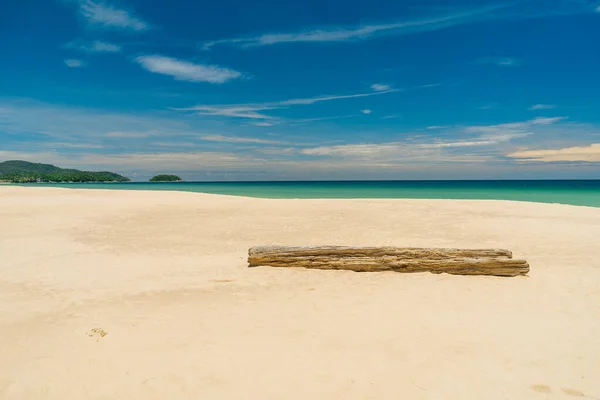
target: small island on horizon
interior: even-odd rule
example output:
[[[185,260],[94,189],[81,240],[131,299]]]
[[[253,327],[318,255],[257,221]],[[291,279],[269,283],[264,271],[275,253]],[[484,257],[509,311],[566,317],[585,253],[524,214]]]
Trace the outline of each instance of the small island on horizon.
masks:
[[[113,172],[104,171],[96,172],[60,168],[50,164],[35,163],[19,160],[12,160],[8,161],[0,162],[0,182],[21,183],[80,183],[103,182],[129,182],[131,179]]]
[[[170,174],[160,174],[153,177],[148,181],[153,182],[181,182],[183,181],[179,176]]]

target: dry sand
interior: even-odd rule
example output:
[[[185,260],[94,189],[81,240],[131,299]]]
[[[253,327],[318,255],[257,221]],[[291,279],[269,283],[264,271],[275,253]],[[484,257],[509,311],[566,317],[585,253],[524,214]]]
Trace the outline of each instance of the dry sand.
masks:
[[[495,201],[395,200],[270,200],[170,192],[81,190],[0,187],[0,399],[262,399],[600,399],[600,209],[558,205]],[[262,244],[312,245],[317,244],[508,248],[531,263],[531,276],[512,278],[286,269],[264,267],[248,269],[245,261],[248,247]]]

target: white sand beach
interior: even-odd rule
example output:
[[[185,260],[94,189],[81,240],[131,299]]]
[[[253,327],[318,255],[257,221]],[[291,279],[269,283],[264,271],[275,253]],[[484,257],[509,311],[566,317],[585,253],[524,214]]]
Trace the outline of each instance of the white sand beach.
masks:
[[[70,399],[304,399],[600,399],[600,208],[501,201],[414,200],[270,200],[176,192],[81,190],[1,186],[0,197],[0,399]],[[510,278],[394,273],[365,273],[260,267],[247,268],[247,248],[266,244],[505,248],[531,263],[530,276]]]

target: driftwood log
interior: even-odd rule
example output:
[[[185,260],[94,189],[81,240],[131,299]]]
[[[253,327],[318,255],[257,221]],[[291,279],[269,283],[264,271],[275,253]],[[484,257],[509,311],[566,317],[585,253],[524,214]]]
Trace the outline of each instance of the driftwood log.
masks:
[[[348,247],[334,246],[300,247],[260,246],[250,248],[248,262],[250,267],[259,266],[286,267],[300,267],[317,269],[346,270],[361,272],[391,271],[404,272],[421,272],[446,273],[460,275],[484,275],[509,276],[526,275],[529,271],[529,264],[524,260],[513,260],[511,251],[499,249],[458,249],[424,248],[368,247]]]

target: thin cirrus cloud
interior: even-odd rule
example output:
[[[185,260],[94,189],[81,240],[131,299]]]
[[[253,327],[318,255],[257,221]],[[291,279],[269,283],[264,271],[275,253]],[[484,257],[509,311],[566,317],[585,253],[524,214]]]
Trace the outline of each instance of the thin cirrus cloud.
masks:
[[[278,144],[281,142],[270,140],[265,140],[256,138],[244,137],[238,137],[222,135],[204,135],[199,137],[200,140],[207,141],[219,142],[228,143],[251,144]]]
[[[476,133],[490,135],[504,135],[511,138],[520,137],[519,135],[528,135],[530,130],[533,128],[541,126],[551,125],[564,120],[568,117],[538,117],[531,120],[521,122],[507,123],[494,125],[480,126],[471,126],[464,129],[465,133]]]
[[[463,147],[482,146],[488,143],[474,142],[421,143],[417,144],[404,142],[388,142],[384,143],[351,144],[328,146],[324,146],[313,148],[301,149],[300,153],[306,156],[323,157],[334,159],[351,159],[379,163],[384,164],[396,162],[400,158],[406,162],[421,162],[430,163],[433,159],[436,162],[480,162],[487,161],[492,157],[485,155],[475,154],[453,153],[448,149],[452,147]]]
[[[399,21],[383,23],[377,23],[352,27],[337,26],[321,28],[306,28],[287,33],[267,33],[254,36],[233,38],[210,41],[203,44],[203,49],[208,50],[217,45],[230,45],[244,48],[266,46],[287,43],[343,42],[373,39],[384,35],[399,36],[439,30],[451,27],[489,21],[505,21],[561,15],[567,15],[594,11],[590,4],[583,1],[575,0],[556,1],[551,5],[545,4],[543,0],[528,0],[530,1],[496,3],[487,6],[456,10],[443,15],[432,15],[416,17]],[[505,59],[502,65],[508,65],[509,61]]]
[[[272,33],[251,37],[218,40],[204,43],[204,49],[209,49],[218,45],[234,45],[242,47],[266,46],[283,43],[306,42],[338,42],[356,40],[364,40],[384,34],[395,35],[404,35],[413,33],[431,31],[491,18],[494,11],[504,8],[506,5],[495,5],[474,9],[441,16],[413,19],[391,23],[365,25],[352,28],[344,27],[332,27],[320,29],[305,29],[291,33]]]
[[[144,138],[155,135],[159,132],[150,130],[148,131],[112,131],[105,134],[106,137],[110,138],[129,139]]]
[[[390,85],[377,83],[378,84],[375,84],[371,85],[371,89],[375,91],[387,91],[391,89],[392,89]]]
[[[76,143],[83,142],[87,143],[91,140],[101,143],[104,139],[141,138],[154,135],[169,136],[184,134],[192,129],[187,122],[177,118],[168,118],[145,114],[112,112],[79,106],[62,106],[24,99],[8,99],[0,97],[0,132],[10,133],[17,137],[26,136],[32,132],[44,136],[45,140],[52,141]],[[30,117],[35,114],[35,118]]]
[[[474,139],[468,140],[461,140],[447,141],[437,140],[433,142],[421,143],[396,142],[376,143],[352,144],[316,147],[302,150],[301,153],[306,155],[321,156],[337,156],[363,158],[369,158],[375,156],[392,156],[405,153],[410,154],[417,150],[424,151],[428,150],[458,148],[482,146],[491,146],[510,141],[510,140],[527,136],[526,134],[515,134],[511,135],[482,135]]]
[[[85,66],[85,64],[83,61],[76,59],[66,59],[64,62],[66,66],[70,67],[71,68],[77,68]]]
[[[301,99],[294,99],[283,101],[278,104],[283,105],[296,105],[300,104],[307,105],[313,104],[319,102],[335,100],[354,98],[374,96],[375,95],[379,95],[396,92],[400,91],[400,89],[391,89],[387,90],[377,91],[372,92],[347,95],[322,96],[318,97]]]
[[[174,110],[181,111],[192,111],[202,115],[253,119],[276,120],[277,118],[264,113],[262,111],[275,110],[296,105],[311,105],[320,102],[366,97],[391,93],[400,91],[397,89],[390,89],[383,91],[377,91],[347,95],[341,95],[321,96],[309,98],[290,99],[276,102],[272,102],[253,104],[212,105],[198,105],[187,108],[174,108]]]
[[[243,74],[234,70],[213,65],[196,64],[188,61],[157,55],[149,55],[145,56],[139,56],[133,60],[147,70],[151,72],[170,76],[177,80],[195,82],[223,83],[233,79],[240,78]]]
[[[113,29],[121,29],[141,32],[150,29],[150,25],[139,17],[133,12],[124,10],[111,5],[104,1],[96,0],[78,0],[79,13],[86,22],[91,26]]]
[[[425,128],[428,130],[436,130],[450,128],[450,126],[440,125],[432,125],[434,126],[429,126]]]
[[[535,104],[530,107],[529,110],[533,111],[538,110],[545,110],[557,108],[555,107],[557,106],[545,104]]]
[[[120,45],[110,43],[97,40],[92,42],[75,41],[68,44],[67,47],[79,50],[90,53],[117,53],[123,51]]]
[[[258,111],[272,110],[277,109],[282,107],[273,107],[265,105],[225,105],[219,106],[199,105],[188,108],[176,109],[173,110],[182,111],[193,111],[201,115],[229,117],[252,119],[267,120],[275,119],[276,118]]]
[[[514,67],[522,65],[522,61],[518,59],[509,57],[485,57],[479,59],[474,62],[477,64],[485,64],[494,65],[502,67]]]
[[[447,161],[474,161],[473,155],[479,158],[479,154],[457,154],[439,153],[439,151],[456,151],[462,149],[480,148],[495,149],[500,145],[508,143],[514,140],[527,138],[535,133],[530,130],[537,126],[544,126],[559,122],[565,118],[558,117],[556,118],[538,118],[526,121],[484,126],[470,126],[462,129],[462,134],[469,134],[468,138],[462,139],[458,138],[446,139],[436,137],[431,140],[430,136],[422,136],[426,141],[416,141],[412,140],[380,143],[356,143],[308,148],[301,150],[302,154],[311,156],[332,157],[345,157],[361,159],[377,159],[381,160],[392,159],[399,156],[413,157],[419,155],[425,158],[434,156],[438,159],[442,157],[447,157]],[[531,156],[526,153],[523,158]],[[444,127],[433,127],[437,129]],[[480,160],[488,159],[485,157]]]

